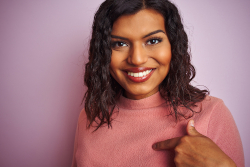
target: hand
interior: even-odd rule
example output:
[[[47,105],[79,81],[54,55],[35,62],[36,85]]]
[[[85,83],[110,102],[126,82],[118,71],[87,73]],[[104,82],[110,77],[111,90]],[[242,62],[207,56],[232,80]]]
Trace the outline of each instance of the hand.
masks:
[[[177,167],[194,167],[194,166],[198,167],[202,166],[203,167],[225,167],[236,167],[235,163],[210,139],[207,137],[201,134],[195,129],[193,120],[188,121],[187,130],[186,128],[187,132],[188,135],[181,137],[174,138],[163,141],[156,143],[152,146],[153,149],[157,151],[162,150],[169,150],[173,149],[175,152],[175,158],[174,160]]]

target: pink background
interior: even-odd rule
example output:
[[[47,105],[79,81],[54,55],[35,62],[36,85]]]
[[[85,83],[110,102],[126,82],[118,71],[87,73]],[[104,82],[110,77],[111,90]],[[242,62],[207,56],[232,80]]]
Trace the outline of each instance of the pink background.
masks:
[[[0,167],[70,167],[72,157],[74,136],[78,114],[83,106],[79,105],[85,89],[83,85],[83,70],[86,59],[86,51],[88,44],[93,15],[102,0],[76,0],[72,1],[66,0],[0,0],[0,7],[0,136]],[[230,109],[234,117],[242,139],[245,155],[246,166],[250,166],[250,135],[249,131],[250,125],[250,114],[248,105],[250,101],[249,77],[250,67],[250,48],[249,44],[250,35],[249,31],[250,27],[250,0],[208,0],[204,1],[196,0],[174,0],[180,9],[191,43],[193,62],[197,70],[196,85],[205,85],[211,90],[211,95],[221,98]]]

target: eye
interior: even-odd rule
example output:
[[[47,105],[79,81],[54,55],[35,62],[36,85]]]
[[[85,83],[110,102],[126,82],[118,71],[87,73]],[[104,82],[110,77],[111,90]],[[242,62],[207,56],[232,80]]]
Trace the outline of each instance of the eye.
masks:
[[[112,48],[116,48],[128,46],[125,42],[117,41],[115,41],[111,43]]]
[[[160,38],[151,38],[153,39],[149,39],[147,42],[148,45],[154,45],[159,43],[163,40]]]

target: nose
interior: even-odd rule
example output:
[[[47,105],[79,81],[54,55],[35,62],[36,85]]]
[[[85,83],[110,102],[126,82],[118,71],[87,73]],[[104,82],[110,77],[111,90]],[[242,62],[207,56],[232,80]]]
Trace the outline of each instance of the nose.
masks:
[[[135,46],[134,44],[130,51],[128,59],[128,63],[133,65],[138,66],[143,64],[147,62],[148,58],[145,48],[144,49],[143,45],[139,44],[135,44]]]

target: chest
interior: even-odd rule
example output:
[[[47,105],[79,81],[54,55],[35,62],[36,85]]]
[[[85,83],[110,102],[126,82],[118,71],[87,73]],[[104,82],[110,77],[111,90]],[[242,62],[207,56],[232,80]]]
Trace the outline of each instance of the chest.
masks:
[[[171,122],[166,118],[161,120],[157,119],[156,120],[152,119],[141,118],[140,121],[136,121],[130,118],[121,120],[117,119],[112,124],[112,128],[107,128],[103,127],[99,129],[95,132],[90,132],[84,131],[82,128],[78,129],[83,131],[83,133],[79,133],[78,146],[76,156],[79,166],[120,166],[118,167],[127,166],[157,166],[161,167],[166,166],[174,166],[174,153],[172,150],[160,151],[154,151],[151,146],[156,142],[176,137],[182,136],[186,134],[186,126],[185,122],[181,123]]]

